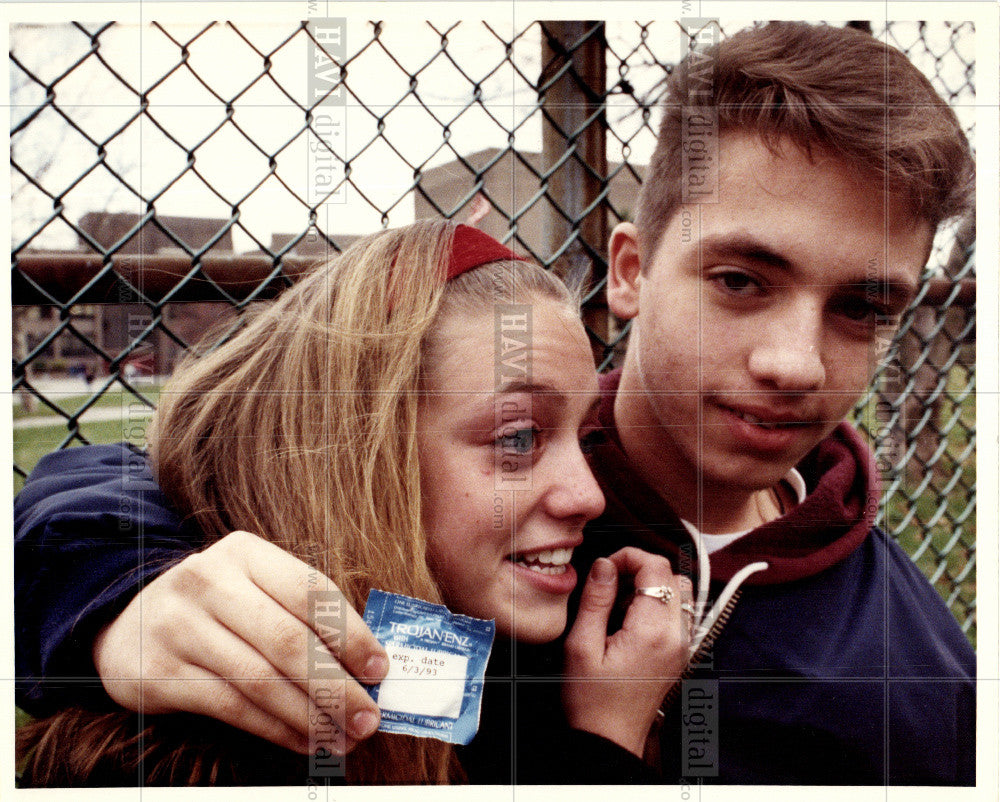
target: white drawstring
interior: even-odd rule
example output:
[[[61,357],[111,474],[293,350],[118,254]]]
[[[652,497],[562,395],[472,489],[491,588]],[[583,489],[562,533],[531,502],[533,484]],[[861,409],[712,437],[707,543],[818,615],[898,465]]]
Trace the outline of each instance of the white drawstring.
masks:
[[[698,555],[698,593],[689,652],[689,656],[693,657],[723,610],[738,588],[748,577],[769,567],[768,563],[762,561],[749,564],[736,573],[725,586],[711,609],[706,611],[710,580],[710,560],[700,532],[689,530]]]
[[[700,644],[708,630],[702,631],[702,624],[705,617],[710,583],[710,564],[708,552],[704,545],[700,531],[691,534],[696,549],[698,560],[698,591],[695,609],[695,620],[692,627],[692,641],[689,655],[693,656],[697,648],[696,644]]]

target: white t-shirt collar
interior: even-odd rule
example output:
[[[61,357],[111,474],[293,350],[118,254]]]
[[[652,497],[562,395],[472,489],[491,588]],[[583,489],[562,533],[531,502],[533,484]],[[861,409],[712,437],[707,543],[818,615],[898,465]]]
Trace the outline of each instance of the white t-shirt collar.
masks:
[[[702,533],[688,520],[680,519],[693,538],[700,539],[709,555],[732,543],[754,530],[750,529],[731,533],[713,534]],[[793,467],[782,481],[790,486],[797,500],[796,504],[802,503],[807,495],[807,489],[805,481],[801,474]]]

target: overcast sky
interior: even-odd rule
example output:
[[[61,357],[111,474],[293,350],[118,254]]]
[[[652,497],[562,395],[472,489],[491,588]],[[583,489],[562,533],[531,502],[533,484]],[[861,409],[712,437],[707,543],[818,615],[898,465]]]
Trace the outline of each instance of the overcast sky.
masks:
[[[105,163],[146,197],[158,196],[154,206],[160,214],[228,218],[232,204],[239,203],[241,223],[261,242],[269,245],[272,233],[302,231],[307,224],[307,210],[291,193],[306,195],[315,167],[308,162],[308,138],[302,135],[277,156],[277,177],[267,178],[268,162],[236,127],[272,154],[302,127],[305,115],[266,77],[235,100],[233,122],[225,122],[225,105],[200,84],[199,78],[225,100],[235,97],[263,70],[263,59],[252,48],[268,53],[297,30],[297,19],[283,24],[216,24],[194,39],[185,65],[160,82],[181,60],[181,45],[196,37],[205,25],[117,25],[100,34],[99,59],[92,54],[54,87],[56,105],[98,142],[106,139],[138,111],[138,97],[111,73],[148,94],[150,116],[181,144],[175,144],[146,117],[140,117],[108,143]],[[541,119],[531,85],[539,73],[539,26],[517,26],[528,32],[515,41],[510,64],[504,61],[504,42],[514,38],[512,21],[433,26],[418,20],[386,24],[379,38],[349,68],[348,86],[369,110],[352,98],[331,113],[342,117],[346,153],[352,157],[352,177],[371,204],[351,186],[340,202],[328,204],[330,233],[363,233],[379,228],[385,210],[392,226],[412,221],[412,165],[435,166],[452,160],[455,154],[443,144],[442,124],[469,107],[450,127],[449,143],[461,154],[508,145],[508,131],[516,130],[515,146],[524,151],[541,150]],[[144,205],[100,165],[70,191],[65,190],[97,161],[97,150],[49,108],[11,140],[15,160],[54,194],[65,193],[66,218],[75,221],[90,210],[144,212]],[[959,90],[956,107],[966,127],[972,127],[974,98],[967,86],[964,64],[974,59],[972,30],[951,45],[946,27],[932,24],[924,32],[925,49],[916,22],[893,27],[896,45],[913,46],[917,66],[934,73],[934,53],[942,54],[938,91]],[[68,24],[11,27],[11,53],[46,85],[88,52],[89,35]],[[638,24],[610,23],[607,33],[612,50],[629,61],[627,77],[637,94],[648,95],[664,77],[640,43]],[[296,100],[304,104],[309,90],[308,41],[301,31],[273,56],[270,75]],[[13,241],[17,244],[51,214],[52,203],[14,172]],[[12,127],[43,103],[46,91],[11,62]],[[660,61],[673,61],[680,48],[680,31],[673,20],[651,24],[647,43]],[[613,95],[608,117],[619,136],[628,139],[643,127],[630,98]],[[77,236],[58,220],[32,241],[32,247],[75,248]],[[352,55],[373,39],[373,26],[367,21],[353,18],[346,29],[346,50]],[[407,93],[410,73],[417,73],[417,92],[439,123],[412,95],[385,117],[385,139],[365,147],[377,133],[375,117],[384,114]],[[647,129],[631,140],[630,162],[645,164],[654,140]],[[484,108],[472,103],[472,85],[449,59],[482,85]],[[219,131],[195,150],[195,172],[185,171],[187,151],[221,124]],[[237,251],[255,248],[251,236],[238,230],[233,233]],[[621,144],[609,136],[609,160],[622,160]],[[448,56],[434,56],[448,27]],[[617,79],[619,59],[609,62],[609,83]],[[732,19],[723,25],[730,33],[746,23]],[[85,25],[92,34],[101,26]]]

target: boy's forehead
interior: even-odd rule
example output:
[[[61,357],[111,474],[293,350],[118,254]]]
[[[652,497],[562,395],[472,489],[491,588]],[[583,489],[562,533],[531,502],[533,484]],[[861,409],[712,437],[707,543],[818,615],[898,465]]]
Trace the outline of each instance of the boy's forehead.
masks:
[[[713,167],[719,188],[713,202],[683,206],[674,217],[659,244],[657,257],[692,238],[709,251],[708,256],[748,258],[792,271],[798,255],[814,258],[819,247],[845,283],[880,280],[916,286],[934,240],[931,224],[914,216],[904,200],[891,192],[876,170],[856,166],[819,147],[807,150],[786,139],[769,144],[753,133],[727,132],[720,139],[718,164]]]
[[[806,196],[813,197],[818,181],[829,191],[818,199],[832,212],[843,210],[845,200],[860,214],[872,214],[886,219],[888,225],[912,225],[915,221],[906,204],[885,181],[882,173],[877,167],[853,163],[818,143],[803,146],[786,137],[769,138],[751,131],[731,130],[720,136],[718,163],[712,166],[713,176],[719,183],[719,200],[724,201],[724,191],[744,190],[743,201],[752,196],[754,204],[782,203]]]

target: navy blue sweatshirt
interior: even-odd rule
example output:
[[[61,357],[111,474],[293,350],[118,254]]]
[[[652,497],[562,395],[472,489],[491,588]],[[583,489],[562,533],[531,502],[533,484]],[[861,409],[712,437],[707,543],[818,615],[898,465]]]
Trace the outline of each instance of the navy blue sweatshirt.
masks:
[[[881,498],[878,477],[869,451],[849,424],[842,424],[797,467],[807,481],[808,497],[786,514],[711,555],[711,597],[744,566],[761,560],[769,565],[743,582],[730,615],[669,708],[661,730],[660,762],[665,777],[731,784],[975,785],[976,655],[941,598],[899,545],[871,523]],[[619,372],[602,376],[601,421],[609,437],[594,451],[594,466],[608,502],[604,514],[589,525],[585,545],[573,555],[581,572],[595,557],[629,544],[670,557],[676,569],[687,573],[698,564],[689,533],[669,505],[633,471],[615,430],[613,407]]]
[[[43,714],[71,703],[111,706],[92,665],[91,650],[98,630],[115,618],[141,588],[168,567],[191,552],[201,536],[193,529],[186,527],[156,483],[143,452],[122,444],[67,449],[44,456],[14,501],[15,547],[16,702],[28,712]]]

